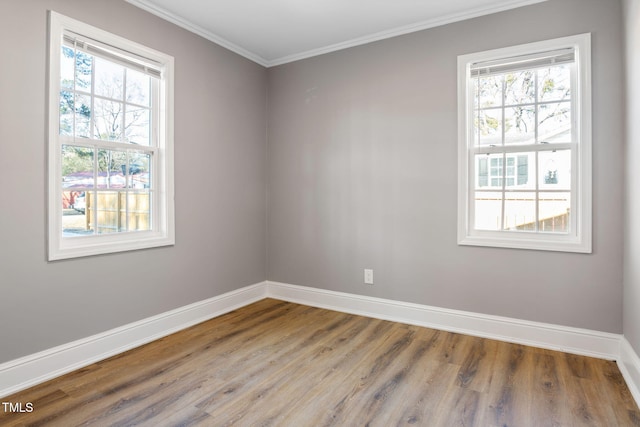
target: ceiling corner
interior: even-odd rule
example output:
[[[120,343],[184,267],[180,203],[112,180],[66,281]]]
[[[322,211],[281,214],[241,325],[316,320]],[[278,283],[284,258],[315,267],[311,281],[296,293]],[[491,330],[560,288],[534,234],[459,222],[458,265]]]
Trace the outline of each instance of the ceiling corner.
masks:
[[[124,0],[128,3],[176,25],[186,30],[202,37],[231,51],[256,63],[265,67],[269,67],[269,62],[264,58],[237,45],[207,30],[184,19],[179,16],[148,1],[144,0]]]

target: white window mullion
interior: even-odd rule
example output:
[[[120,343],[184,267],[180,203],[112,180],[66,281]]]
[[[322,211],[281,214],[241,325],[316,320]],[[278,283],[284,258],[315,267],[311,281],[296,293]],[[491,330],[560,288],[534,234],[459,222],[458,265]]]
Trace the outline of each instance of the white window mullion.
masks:
[[[77,68],[77,50],[74,44],[74,51],[73,60],[74,64],[73,69],[73,85],[71,91],[73,97],[72,114],[73,114],[72,119],[72,137],[75,142],[77,132],[76,125],[76,102],[77,94],[76,90]]]
[[[469,148],[477,154],[500,154],[504,152],[508,154],[519,153],[543,151],[562,150],[573,149],[574,145],[571,143],[555,143],[551,144],[519,144],[507,145],[502,148],[500,147],[490,147],[486,146]]]
[[[91,60],[91,76],[90,99],[90,108],[89,133],[89,137],[93,139],[97,139],[95,133],[96,128],[95,115],[96,117],[95,110],[95,60]]]
[[[540,231],[539,212],[539,200],[540,196],[539,187],[539,151],[535,151],[535,169],[534,173],[535,187],[535,230],[536,232]],[[539,79],[538,81],[539,74],[538,70],[534,73],[535,79],[535,86],[534,90],[535,102],[534,118],[535,122],[534,129],[535,137],[534,141],[537,147],[540,147],[539,134],[539,129],[538,125],[539,121]]]
[[[500,229],[505,231],[507,222],[506,221],[506,153],[503,153],[501,158],[502,162],[501,179],[501,190],[500,188],[501,194],[501,225]]]
[[[152,211],[160,213],[164,211],[161,206],[161,201],[159,197],[155,197],[155,190],[159,188],[164,188],[164,185],[159,181],[163,178],[159,175],[166,176],[165,171],[161,171],[160,163],[164,163],[163,158],[164,154],[159,152],[153,154],[150,159],[149,166],[151,177],[149,181],[149,189],[148,187],[150,201],[149,206]],[[152,80],[150,90],[152,94],[151,101],[152,114],[150,114],[150,121],[155,122],[156,126],[151,126],[150,144],[155,147],[162,144],[160,132],[161,126],[167,126],[160,118],[160,110],[159,105],[161,98],[165,95],[160,86],[160,81],[156,80]],[[158,221],[158,215],[152,215],[152,221]],[[152,223],[152,227],[159,225]]]
[[[471,94],[466,98],[465,102],[468,103],[467,110],[470,114],[471,120],[471,124],[467,127],[465,126],[468,141],[465,147],[468,151],[469,155],[467,157],[468,165],[467,169],[471,172],[467,179],[466,210],[468,214],[463,220],[468,233],[475,229],[475,214],[476,206],[475,201],[478,189],[476,185],[476,177],[478,174],[476,163],[476,148],[480,143],[480,132],[475,130],[473,125],[474,117],[478,124],[480,121],[480,96],[479,91],[474,92],[470,90]],[[490,166],[488,158],[487,161],[487,182],[490,182]],[[480,86],[479,76],[475,77],[478,87]],[[470,87],[473,88],[473,75],[470,79]],[[474,102],[477,104],[474,110]]]
[[[92,198],[91,203],[92,203],[91,216],[90,220],[93,228],[93,235],[97,234],[97,214],[98,210],[97,206],[98,202],[98,175],[99,177],[98,168],[98,149],[94,147],[94,157],[93,155],[94,163],[94,178],[92,194]]]
[[[124,231],[129,231],[128,221],[129,217],[128,212],[129,197],[130,171],[130,151],[126,149],[125,156],[125,169],[123,173],[125,181],[124,195],[125,195],[124,201],[125,211]],[[128,73],[126,67],[124,70],[122,94],[122,109],[121,128],[122,130],[120,140],[123,144],[126,142],[126,126],[127,104],[127,81]],[[118,208],[116,224],[120,224],[122,226],[120,209]],[[120,191],[117,192],[118,201],[117,206],[121,208],[120,197]],[[121,232],[120,228],[116,231]]]
[[[126,99],[127,101],[127,77],[128,73],[125,67],[123,79],[122,98],[122,109],[121,128],[122,130],[120,140],[123,144],[126,140],[126,122],[127,104]]]
[[[123,151],[132,148],[132,144],[125,144],[114,141],[89,139],[89,138],[74,139],[68,136],[61,136],[59,139],[61,145],[74,145],[80,147],[92,148],[94,147],[107,150]],[[151,146],[135,145],[135,150],[151,154],[154,154],[158,152],[158,148]]]
[[[506,145],[505,107],[506,99],[506,82],[503,75],[501,85],[501,96],[502,100],[501,109],[501,138],[502,160],[502,170],[501,177],[502,175],[501,198],[501,230],[505,230],[507,224],[505,215],[506,211],[506,153],[504,149]]]
[[[128,150],[126,155],[126,159],[125,184],[125,230],[129,230],[129,197],[132,181],[131,174],[130,176],[131,168],[131,161],[130,163],[131,152],[132,151]]]

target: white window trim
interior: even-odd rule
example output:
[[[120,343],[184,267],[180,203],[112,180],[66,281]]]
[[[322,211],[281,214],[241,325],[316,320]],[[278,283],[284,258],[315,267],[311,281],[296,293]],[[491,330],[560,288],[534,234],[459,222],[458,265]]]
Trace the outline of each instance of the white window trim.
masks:
[[[174,64],[173,57],[63,15],[50,11],[49,18],[49,62],[48,85],[48,255],[49,261],[117,252],[171,245],[175,244],[173,145],[173,86]],[[161,70],[158,127],[157,157],[154,162],[155,170],[153,176],[155,188],[152,209],[152,229],[148,231],[125,232],[121,233],[63,238],[62,233],[62,193],[61,178],[62,174],[61,147],[62,143],[59,133],[60,55],[64,31],[70,31],[157,63]]]
[[[592,192],[591,89],[591,37],[590,33],[458,56],[458,245],[465,245],[569,252],[592,253]],[[473,143],[473,130],[469,118],[473,113],[473,89],[470,83],[470,64],[555,50],[564,48],[574,48],[577,68],[577,81],[575,87],[580,88],[571,95],[574,103],[572,118],[577,137],[571,145],[573,160],[578,167],[578,173],[572,173],[572,215],[576,217],[572,230],[567,234],[537,233],[510,231],[486,231],[473,229],[471,216],[472,192],[474,176],[470,176],[470,148]]]

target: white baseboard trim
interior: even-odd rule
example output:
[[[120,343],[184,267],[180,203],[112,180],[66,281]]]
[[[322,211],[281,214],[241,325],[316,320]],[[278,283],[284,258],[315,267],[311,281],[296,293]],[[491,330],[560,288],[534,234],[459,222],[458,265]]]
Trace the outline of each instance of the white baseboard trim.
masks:
[[[266,294],[266,282],[262,282],[201,301],[85,338],[11,361],[0,364],[0,398],[96,362],[139,346],[265,298]]]
[[[123,352],[268,297],[332,310],[459,333],[606,359],[616,360],[636,402],[640,402],[640,359],[623,336],[609,333],[442,308],[269,281],[265,281],[135,322],[121,327],[8,362],[0,364],[0,398]]]
[[[621,335],[596,331],[475,313],[357,295],[268,281],[267,286],[267,295],[272,298],[354,314],[476,336],[605,359],[616,360],[619,356]]]
[[[620,349],[620,356],[617,363],[630,391],[636,402],[640,405],[640,358],[626,338],[623,336],[621,340]]]

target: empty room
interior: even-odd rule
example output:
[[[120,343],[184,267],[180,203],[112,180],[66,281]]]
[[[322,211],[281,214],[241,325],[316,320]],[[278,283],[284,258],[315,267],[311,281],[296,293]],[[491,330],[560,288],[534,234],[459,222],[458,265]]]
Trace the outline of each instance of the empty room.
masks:
[[[0,77],[0,179],[6,192],[0,203],[0,425],[297,426],[640,426],[640,183],[634,172],[640,157],[640,0],[285,1],[281,0],[0,0],[0,51],[4,60]]]

